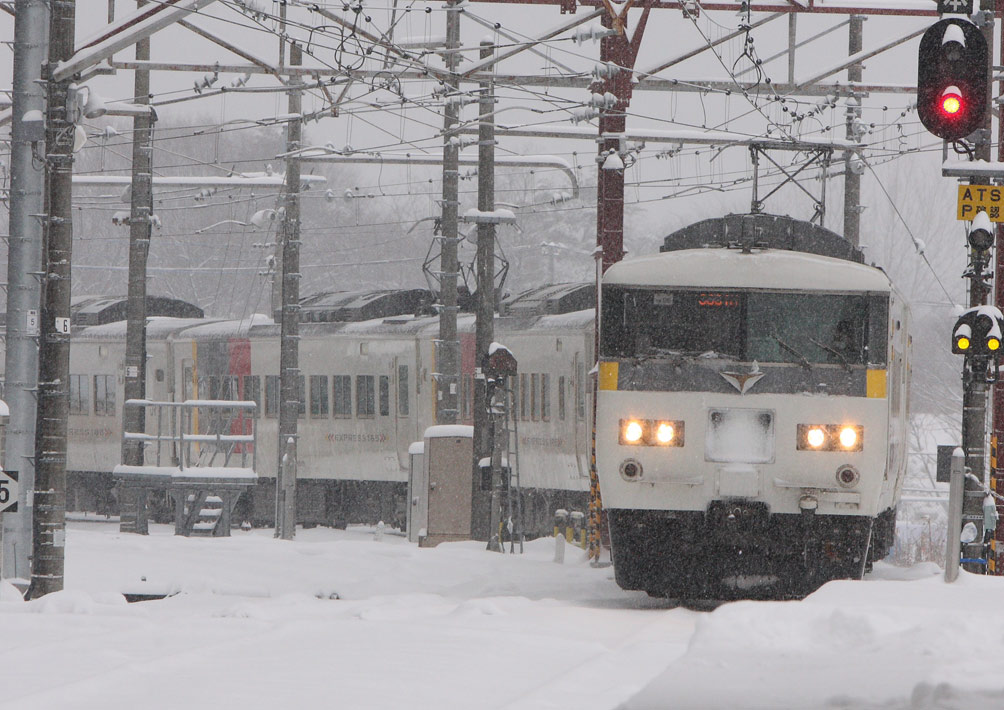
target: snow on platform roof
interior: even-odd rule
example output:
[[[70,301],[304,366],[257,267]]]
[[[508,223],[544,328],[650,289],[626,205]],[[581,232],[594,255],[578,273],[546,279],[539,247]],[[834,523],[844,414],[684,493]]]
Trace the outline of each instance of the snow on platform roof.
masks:
[[[698,288],[748,288],[837,292],[858,291],[889,292],[892,284],[887,275],[880,269],[840,259],[786,250],[755,250],[745,253],[737,249],[709,248],[674,251],[622,261],[610,267],[603,278],[604,285]]]

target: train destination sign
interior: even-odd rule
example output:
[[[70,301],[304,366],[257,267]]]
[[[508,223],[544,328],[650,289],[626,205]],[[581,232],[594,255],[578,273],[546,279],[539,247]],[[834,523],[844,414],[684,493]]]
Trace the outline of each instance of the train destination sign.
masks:
[[[957,220],[971,221],[980,210],[985,211],[992,222],[1004,222],[1004,186],[988,185],[958,185]]]

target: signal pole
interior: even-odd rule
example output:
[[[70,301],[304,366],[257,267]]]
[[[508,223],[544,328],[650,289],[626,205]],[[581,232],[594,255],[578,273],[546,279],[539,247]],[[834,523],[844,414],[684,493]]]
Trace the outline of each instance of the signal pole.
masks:
[[[969,560],[980,560],[985,552],[984,544],[983,515],[984,486],[986,482],[986,466],[987,384],[985,375],[973,376],[971,372],[971,387],[964,387],[963,406],[963,427],[962,438],[968,466],[980,481],[966,477],[965,482],[962,515],[962,525],[972,522],[976,525],[978,532],[976,540],[964,547],[963,558]],[[970,280],[969,307],[985,304],[990,291],[982,276],[983,265],[989,261],[987,253],[970,247],[971,269],[975,272]],[[990,161],[992,156],[990,136],[992,128],[992,111],[986,110],[982,127],[975,145],[975,156],[977,160]],[[980,28],[988,47],[993,47],[995,0],[981,0],[980,6],[983,23]],[[970,572],[986,574],[989,565],[978,562],[966,562],[962,567]],[[990,87],[993,68],[992,52],[987,52],[986,86]],[[989,184],[989,179],[972,179],[972,184]]]
[[[75,3],[57,0],[51,4],[48,61],[45,71],[47,83],[46,136],[46,194],[49,208],[46,226],[44,296],[40,316],[41,335],[39,359],[38,406],[35,449],[36,477],[34,486],[33,557],[30,584],[25,598],[34,599],[63,589],[64,578],[67,421],[69,400],[70,306],[72,236],[72,176],[76,99],[69,90],[71,79],[53,81],[51,77],[56,64],[71,57],[74,51]]]
[[[999,448],[1004,439],[1004,386],[995,386],[993,393],[993,405],[992,448],[997,455],[992,457],[990,475],[990,489],[997,494],[1004,494],[1004,463],[1001,459]],[[1004,551],[1004,525],[999,524],[990,543],[988,554],[988,574],[1004,575],[1004,560],[999,559]],[[1004,224],[997,222],[996,230],[995,274],[1004,274]],[[998,161],[1004,162],[1004,121],[998,121]],[[1004,279],[998,278],[995,282],[995,303],[999,308],[1004,302]],[[1004,77],[998,85],[998,95],[1004,95]],[[1000,61],[1004,63],[1004,42],[1002,40]],[[997,10],[1000,17],[1004,22],[1004,6]],[[1004,507],[997,501],[998,514],[1004,513]]]

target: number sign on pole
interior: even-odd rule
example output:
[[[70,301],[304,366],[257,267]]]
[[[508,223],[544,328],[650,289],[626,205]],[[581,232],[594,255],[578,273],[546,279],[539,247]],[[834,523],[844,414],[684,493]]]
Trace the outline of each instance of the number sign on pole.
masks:
[[[17,472],[0,470],[0,514],[7,512],[17,512],[18,508],[18,476]]]

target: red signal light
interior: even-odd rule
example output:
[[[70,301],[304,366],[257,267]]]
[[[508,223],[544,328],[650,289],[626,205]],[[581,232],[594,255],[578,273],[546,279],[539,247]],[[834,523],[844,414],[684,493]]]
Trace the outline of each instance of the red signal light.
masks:
[[[943,113],[949,116],[956,116],[963,108],[962,98],[959,91],[956,87],[949,87],[944,92],[941,99],[941,106]]]

